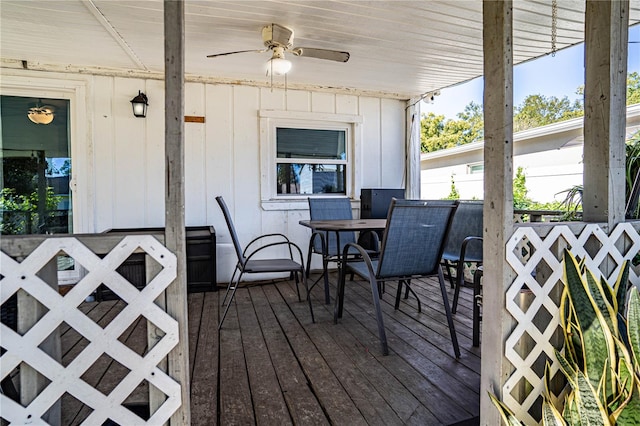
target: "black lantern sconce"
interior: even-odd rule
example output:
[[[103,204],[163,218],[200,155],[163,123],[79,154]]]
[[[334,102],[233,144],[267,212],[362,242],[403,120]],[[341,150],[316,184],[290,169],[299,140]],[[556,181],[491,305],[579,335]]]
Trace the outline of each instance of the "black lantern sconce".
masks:
[[[148,99],[146,95],[139,90],[139,94],[133,98],[130,102],[132,103],[133,113],[135,117],[142,117],[142,118],[146,117],[147,108],[148,104]]]

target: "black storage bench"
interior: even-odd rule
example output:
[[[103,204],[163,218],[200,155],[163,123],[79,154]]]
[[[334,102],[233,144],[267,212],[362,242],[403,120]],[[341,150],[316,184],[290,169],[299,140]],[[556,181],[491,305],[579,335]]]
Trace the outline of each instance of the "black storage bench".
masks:
[[[217,291],[216,270],[216,242],[214,226],[192,226],[186,228],[187,276],[187,293],[197,292]],[[134,253],[116,270],[139,289],[143,288],[146,284],[145,253]],[[121,228],[104,231],[108,233],[133,234],[143,234],[164,233],[164,228]],[[112,300],[118,297],[105,286],[101,285],[96,291],[96,300]]]

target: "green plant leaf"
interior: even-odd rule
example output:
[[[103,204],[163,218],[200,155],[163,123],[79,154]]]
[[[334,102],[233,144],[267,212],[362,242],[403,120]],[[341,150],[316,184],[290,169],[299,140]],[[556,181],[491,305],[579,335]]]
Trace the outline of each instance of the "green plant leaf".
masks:
[[[627,292],[627,288],[629,281],[629,262],[625,260],[622,266],[621,271],[613,287],[617,302],[617,310],[619,313],[623,313],[625,309],[626,303]]]
[[[489,391],[488,395],[493,403],[497,408],[505,424],[509,426],[523,426],[523,423],[518,420],[513,413],[507,406],[491,393]]]
[[[640,298],[638,289],[635,287],[630,291],[629,303],[627,309],[627,336],[631,351],[631,355],[633,358],[633,363],[636,367],[636,373],[640,375],[640,348]]]
[[[628,399],[619,409],[611,414],[611,423],[622,426],[633,426],[640,425],[640,383],[638,378],[634,376],[635,386],[632,387],[633,390]]]
[[[551,403],[545,398],[542,405],[542,421],[544,426],[566,426],[567,424],[563,418],[561,414],[552,403]]]
[[[593,387],[597,389],[601,381],[602,375],[605,370],[605,360],[611,357],[615,350],[613,340],[604,317],[596,308],[596,304],[589,290],[589,285],[582,277],[579,266],[575,258],[569,251],[565,250],[564,265],[565,283],[575,312],[577,325],[580,329],[582,334],[582,357],[585,365],[577,367],[583,370],[590,381]]]
[[[559,362],[560,368],[573,389],[574,406],[578,413],[579,421],[577,424],[584,425],[601,425],[605,426],[610,424],[606,410],[600,402],[596,393],[588,378],[579,370],[573,366],[556,350],[556,356]]]

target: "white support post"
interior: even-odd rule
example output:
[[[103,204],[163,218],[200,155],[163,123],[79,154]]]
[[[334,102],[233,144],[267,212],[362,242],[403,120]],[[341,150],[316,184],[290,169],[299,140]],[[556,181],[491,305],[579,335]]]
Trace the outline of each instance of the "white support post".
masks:
[[[190,425],[190,379],[189,364],[187,310],[186,249],[184,169],[184,7],[184,0],[166,0],[164,4],[165,60],[165,168],[166,177],[165,188],[165,246],[177,255],[177,278],[167,289],[166,294],[167,312],[179,321],[179,344],[168,356],[168,374],[181,384],[182,406],[172,417],[170,421],[172,425]]]
[[[409,199],[420,199],[421,189],[421,176],[420,155],[421,151],[420,130],[420,106],[421,98],[413,98],[408,101],[405,115],[406,119],[406,133],[405,137],[406,143],[406,159],[405,170],[406,176],[405,197]]]
[[[584,139],[583,206],[584,222],[606,222],[611,230],[615,224],[625,220],[625,158],[626,92],[629,9],[629,0],[602,1],[598,0],[587,0],[585,16],[585,96]]]
[[[497,410],[490,401],[487,391],[501,398],[503,384],[510,374],[510,365],[504,356],[506,338],[511,330],[513,321],[506,309],[505,294],[514,277],[514,273],[506,261],[506,244],[513,231],[513,100],[512,1],[484,0],[483,5],[484,94],[484,171],[484,227],[483,320],[482,325],[480,407],[482,425],[498,425],[501,421]]]

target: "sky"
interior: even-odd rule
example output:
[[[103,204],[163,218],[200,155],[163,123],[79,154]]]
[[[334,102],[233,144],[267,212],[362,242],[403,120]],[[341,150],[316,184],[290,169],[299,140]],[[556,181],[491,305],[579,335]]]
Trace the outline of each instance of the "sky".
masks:
[[[557,52],[555,56],[548,55],[535,60],[514,66],[514,106],[520,105],[529,94],[540,94],[546,97],[554,96],[560,99],[566,96],[572,101],[581,97],[576,94],[577,87],[584,84],[584,45],[580,44]],[[463,84],[453,87],[440,90],[441,94],[435,97],[433,103],[423,103],[421,109],[423,113],[433,112],[438,115],[444,115],[449,119],[457,119],[457,114],[464,111],[465,106],[472,101],[481,105],[483,94],[483,78],[480,77]],[[629,44],[628,72],[640,72],[640,43]],[[629,41],[640,42],[640,25],[629,28]]]

